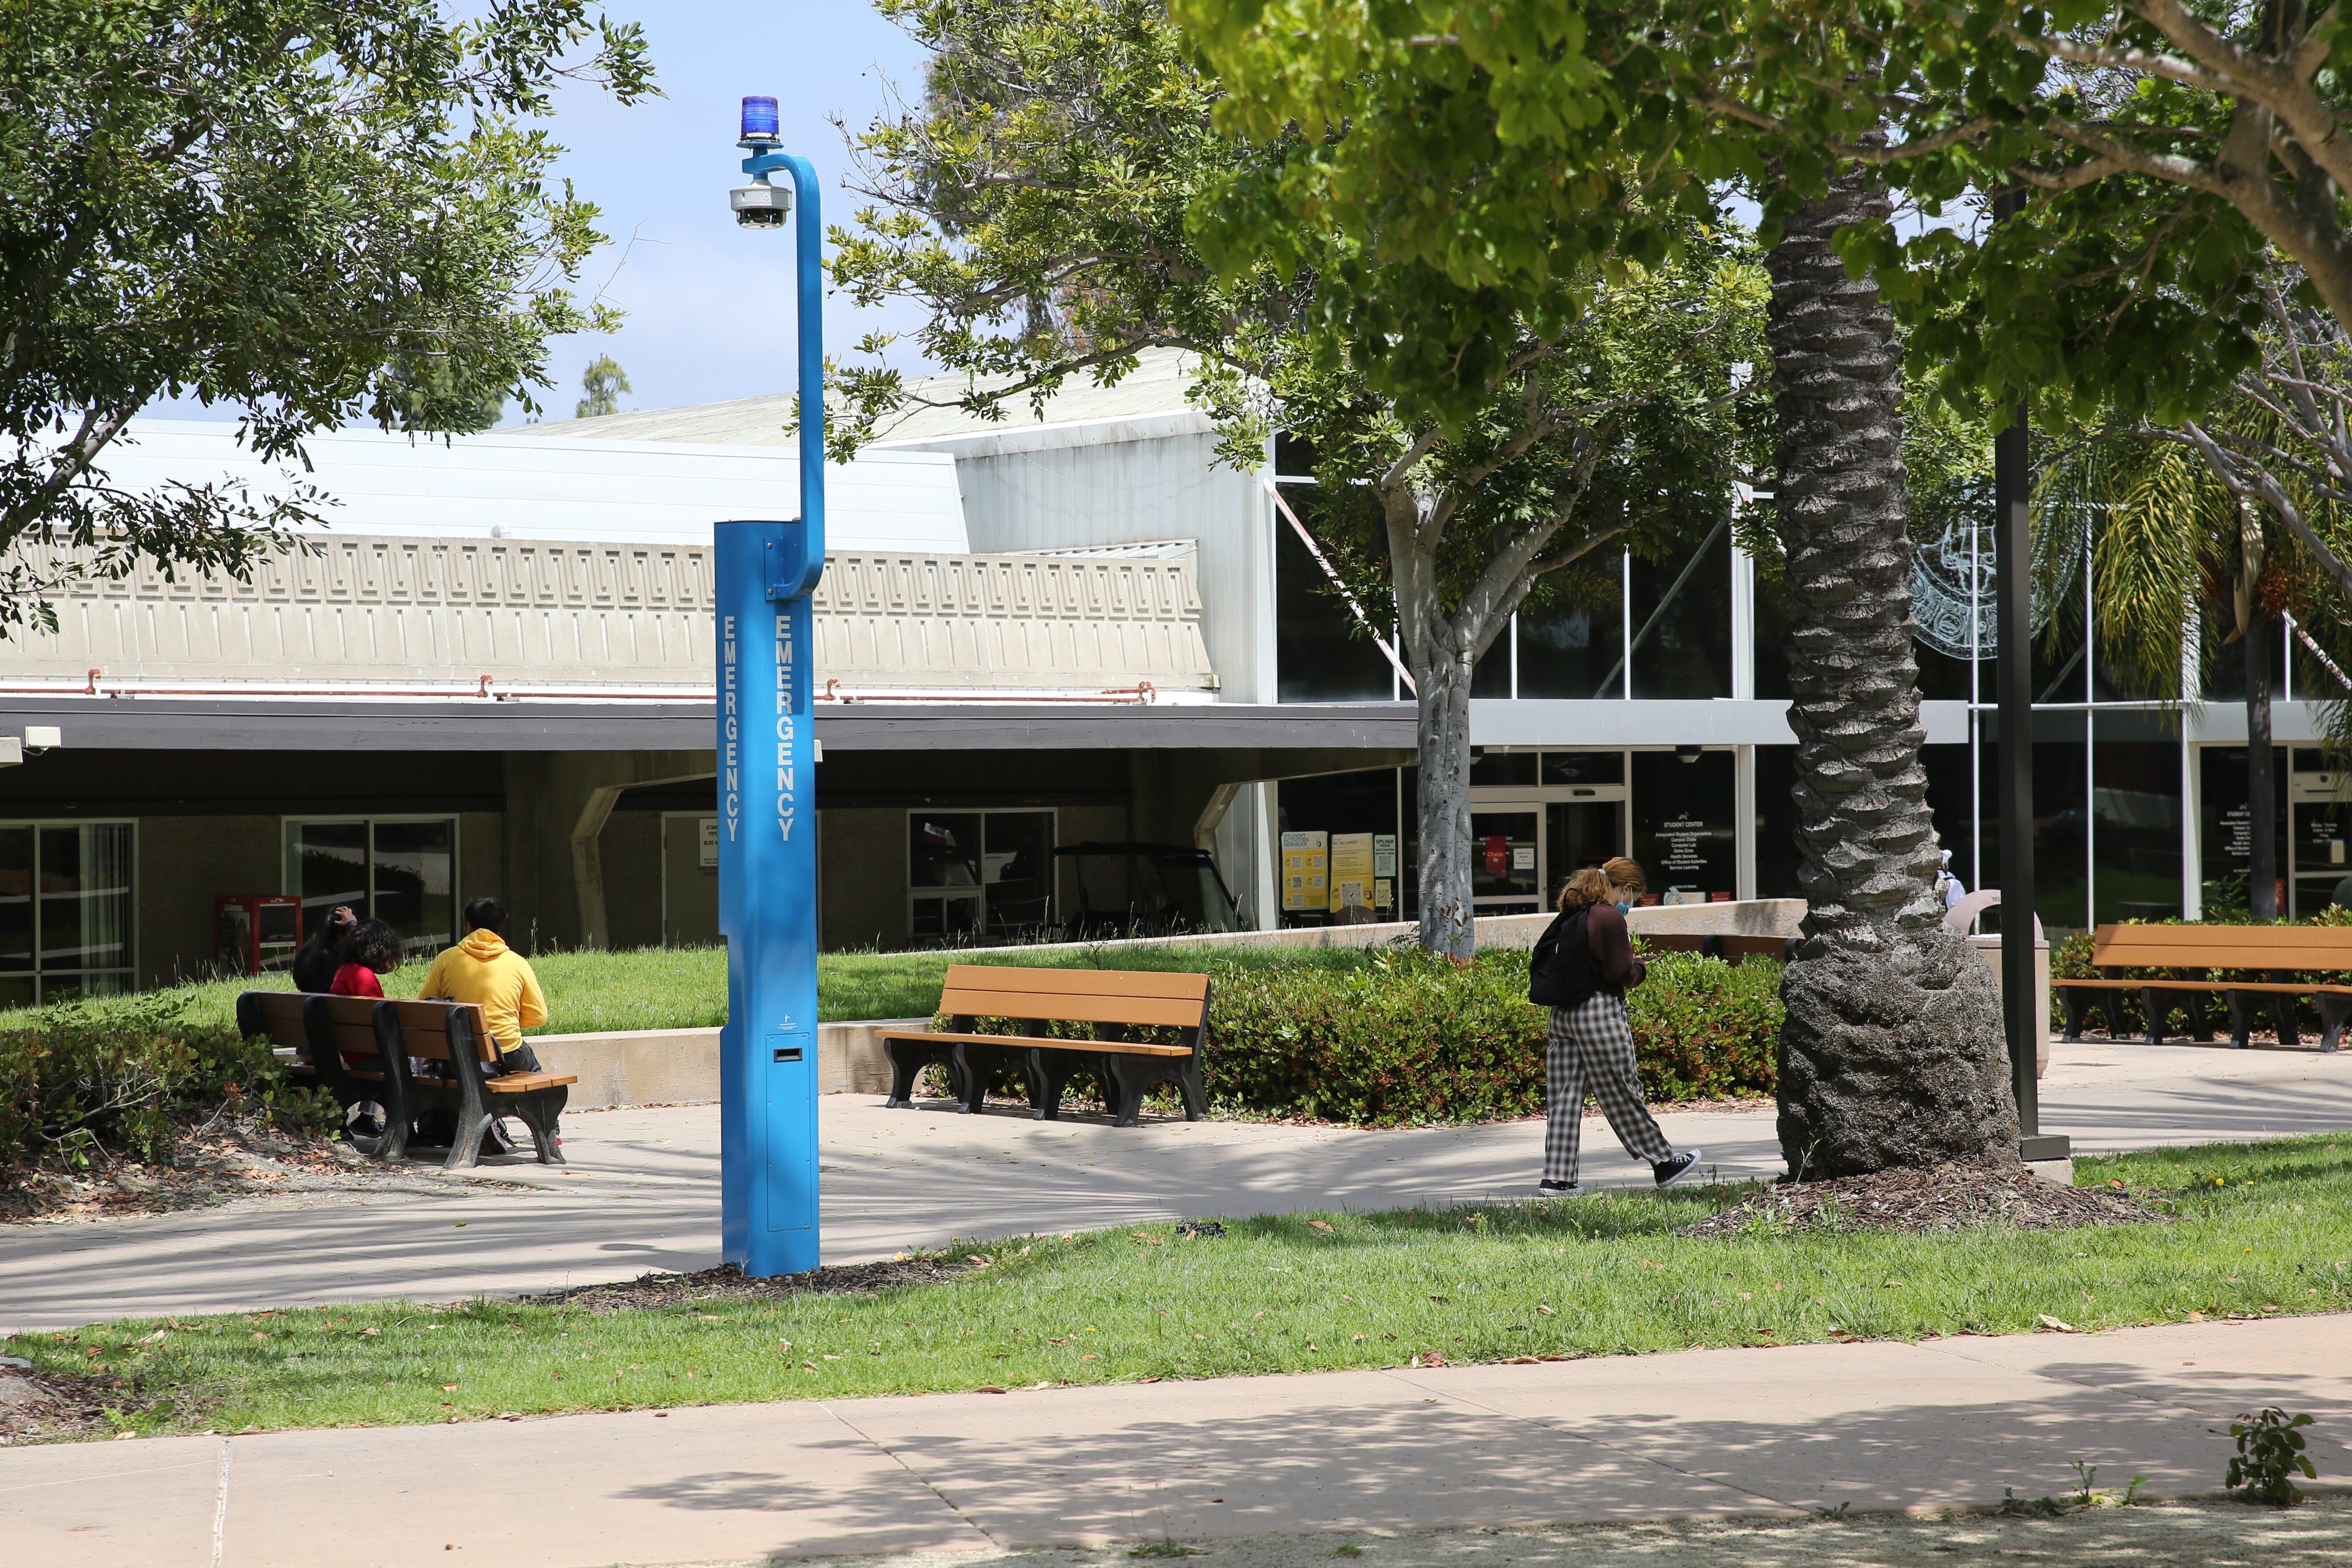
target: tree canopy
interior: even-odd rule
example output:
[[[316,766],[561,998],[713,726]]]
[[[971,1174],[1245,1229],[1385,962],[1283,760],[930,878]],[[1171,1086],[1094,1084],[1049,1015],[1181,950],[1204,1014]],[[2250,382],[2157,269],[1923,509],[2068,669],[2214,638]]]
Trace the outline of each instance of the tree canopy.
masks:
[[[41,556],[68,571],[122,572],[142,556],[179,567],[242,569],[319,500],[299,485],[265,499],[194,479],[142,494],[109,484],[102,454],[141,409],[167,395],[236,407],[245,440],[264,457],[297,465],[305,435],[362,419],[415,433],[477,430],[547,383],[545,345],[552,335],[614,324],[614,312],[570,292],[578,265],[600,241],[594,206],[549,178],[559,148],[539,124],[559,80],[590,81],[626,104],[654,91],[639,29],[603,19],[585,0],[509,0],[455,15],[437,0],[23,0],[0,15],[0,548],[31,538],[82,547]],[[58,579],[17,552],[0,571],[0,626],[39,616]]]

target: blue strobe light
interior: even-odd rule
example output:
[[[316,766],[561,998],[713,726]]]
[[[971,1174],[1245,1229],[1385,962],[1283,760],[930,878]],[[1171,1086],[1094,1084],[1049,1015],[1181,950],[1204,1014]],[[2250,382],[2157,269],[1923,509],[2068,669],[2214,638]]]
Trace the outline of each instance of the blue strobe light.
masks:
[[[746,96],[741,100],[740,124],[742,143],[774,142],[779,140],[779,116],[776,98],[763,96]]]

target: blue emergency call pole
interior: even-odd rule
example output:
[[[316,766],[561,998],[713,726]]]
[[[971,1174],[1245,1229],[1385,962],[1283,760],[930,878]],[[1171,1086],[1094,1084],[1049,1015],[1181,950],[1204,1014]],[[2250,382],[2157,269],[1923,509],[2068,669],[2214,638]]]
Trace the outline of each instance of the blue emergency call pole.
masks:
[[[754,1277],[803,1272],[819,1266],[814,747],[812,722],[811,597],[825,563],[820,195],[813,164],[779,148],[776,100],[749,96],[741,101],[742,170],[752,181],[731,191],[730,206],[744,227],[782,228],[799,202],[796,240],[800,517],[786,521],[731,521],[716,524],[719,799],[720,929],[728,945],[729,1016],[721,1038],[723,1256]],[[791,173],[790,189],[770,183],[778,170]]]

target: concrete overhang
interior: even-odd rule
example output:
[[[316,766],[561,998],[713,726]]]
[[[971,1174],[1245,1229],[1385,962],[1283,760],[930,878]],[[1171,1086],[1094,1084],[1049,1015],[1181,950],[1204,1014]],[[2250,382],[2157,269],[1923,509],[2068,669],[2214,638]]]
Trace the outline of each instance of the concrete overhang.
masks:
[[[26,723],[58,727],[61,745],[77,750],[211,751],[345,751],[392,748],[456,752],[577,752],[709,750],[715,743],[715,709],[709,701],[581,702],[477,700],[209,699],[0,697],[0,732],[20,732]],[[1312,749],[1319,751],[1410,752],[1415,742],[1414,710],[1409,703],[1272,705],[1196,703],[1177,705],[1001,703],[860,703],[822,706],[815,716],[817,739],[831,752]]]

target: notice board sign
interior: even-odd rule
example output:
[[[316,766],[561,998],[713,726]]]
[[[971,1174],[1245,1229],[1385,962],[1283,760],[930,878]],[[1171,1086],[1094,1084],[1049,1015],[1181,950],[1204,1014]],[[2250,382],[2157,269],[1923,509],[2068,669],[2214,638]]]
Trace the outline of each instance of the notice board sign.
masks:
[[[1286,911],[1326,911],[1329,907],[1329,855],[1328,833],[1321,831],[1283,833],[1279,837],[1282,856],[1282,909]]]
[[[1350,908],[1369,910],[1377,906],[1374,834],[1367,833],[1333,834],[1329,840],[1329,910],[1336,913]]]

